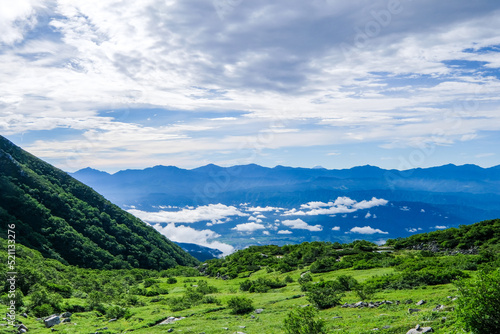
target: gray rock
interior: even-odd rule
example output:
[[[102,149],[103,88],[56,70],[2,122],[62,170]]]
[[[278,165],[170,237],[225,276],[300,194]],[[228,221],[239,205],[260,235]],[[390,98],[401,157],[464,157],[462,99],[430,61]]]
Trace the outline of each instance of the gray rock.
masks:
[[[417,309],[409,308],[408,311],[410,314],[418,312],[422,311],[420,310],[422,309]]]
[[[118,320],[115,318],[111,319],[107,322],[113,322]]]
[[[70,312],[65,312],[60,316],[63,318],[68,318],[72,316],[72,313]]]
[[[340,316],[336,316],[331,319],[342,319],[342,317]]]
[[[44,320],[44,323],[47,328],[49,328],[60,323],[61,321],[59,316],[55,315],[52,315],[50,316]]]
[[[421,326],[417,324],[418,325],[414,328],[409,330],[406,334],[412,334],[429,333],[434,332],[432,328],[430,327],[421,327]]]
[[[167,330],[168,333],[170,333],[174,331],[171,327],[170,329]]]
[[[67,323],[71,322],[71,319],[70,318],[66,318],[62,320],[63,323]]]
[[[22,316],[26,318],[29,316],[25,313],[23,313]]]
[[[261,308],[260,309],[256,309],[255,312],[257,314],[259,314],[263,312],[265,310]]]
[[[423,305],[427,302],[423,300],[421,300],[416,303],[417,306]]]
[[[431,311],[437,312],[442,310],[446,307],[443,305],[438,305]]]

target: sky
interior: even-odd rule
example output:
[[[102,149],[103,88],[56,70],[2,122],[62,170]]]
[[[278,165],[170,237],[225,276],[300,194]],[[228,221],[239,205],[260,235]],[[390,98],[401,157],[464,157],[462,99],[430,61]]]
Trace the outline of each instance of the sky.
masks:
[[[347,168],[367,164],[397,169],[471,163],[486,167],[500,165],[500,2],[493,0],[308,0],[208,0],[118,0],[0,0],[0,133],[26,150],[66,171],[90,167],[110,172],[126,169],[165,165],[193,168],[211,163],[226,166],[254,163],[270,167],[281,165],[303,167]]]

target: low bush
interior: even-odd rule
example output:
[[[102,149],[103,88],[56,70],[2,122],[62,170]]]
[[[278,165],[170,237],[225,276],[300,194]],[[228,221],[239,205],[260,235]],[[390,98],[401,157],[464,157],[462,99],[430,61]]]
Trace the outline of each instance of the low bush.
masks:
[[[242,296],[237,296],[230,298],[228,301],[228,307],[232,309],[232,313],[235,314],[246,314],[253,311],[254,309],[252,300],[246,297]]]
[[[309,306],[308,307],[300,308],[291,311],[283,321],[284,325],[284,329],[286,334],[326,334],[325,323],[322,319],[316,319],[317,311],[313,307]]]

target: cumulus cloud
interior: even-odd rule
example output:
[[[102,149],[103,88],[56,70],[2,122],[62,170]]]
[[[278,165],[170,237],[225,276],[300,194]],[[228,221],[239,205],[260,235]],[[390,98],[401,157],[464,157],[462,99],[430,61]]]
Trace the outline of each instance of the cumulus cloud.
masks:
[[[285,234],[283,235],[288,234],[293,234],[293,232],[288,230],[281,230],[276,233],[281,234]]]
[[[372,215],[369,211],[365,216],[365,219],[369,219],[368,218],[372,217]]]
[[[265,229],[265,227],[264,225],[252,222],[251,223],[247,223],[235,225],[237,226],[231,229],[240,232],[253,232],[257,230]]]
[[[351,233],[367,234],[369,235],[378,233],[383,234],[388,234],[388,232],[385,232],[379,229],[375,229],[369,226],[366,226],[362,227],[355,227],[350,230]]]
[[[420,228],[407,228],[406,230],[411,233],[416,233],[414,232],[422,231],[422,228],[418,227]]]
[[[332,228],[332,231],[340,231],[340,226],[336,226]]]
[[[170,223],[165,226],[158,224],[153,225],[154,228],[169,239],[175,242],[192,243],[211,248],[218,249],[223,252],[223,256],[228,255],[234,252],[234,247],[228,244],[212,240],[221,236],[212,230],[197,230],[183,225],[177,226],[173,223]]]
[[[255,207],[250,207],[246,208],[247,211],[252,212],[261,212],[280,211],[285,209],[278,207],[273,207],[269,206],[263,207],[257,206]]]
[[[433,228],[438,229],[446,229],[449,227],[445,226],[442,226],[438,225]]]
[[[248,216],[248,214],[242,212],[237,208],[233,206],[228,206],[221,204],[210,204],[205,206],[199,206],[196,208],[184,208],[179,211],[170,211],[148,212],[135,209],[127,210],[128,212],[145,221],[155,223],[192,223],[210,220],[212,224],[221,223],[223,222],[220,220],[231,216]]]
[[[304,221],[300,219],[295,219],[297,220],[286,220],[282,221],[282,224],[289,227],[293,229],[302,229],[316,232],[318,231],[322,231],[324,228],[320,225],[309,225]]]
[[[384,199],[380,199],[373,197],[370,201],[365,200],[358,202],[348,197],[338,197],[335,201],[326,203],[322,202],[310,202],[299,207],[303,210],[298,210],[294,208],[283,213],[283,216],[305,216],[326,215],[330,215],[350,213],[379,206],[384,206],[389,202]],[[310,211],[303,211],[308,210]]]

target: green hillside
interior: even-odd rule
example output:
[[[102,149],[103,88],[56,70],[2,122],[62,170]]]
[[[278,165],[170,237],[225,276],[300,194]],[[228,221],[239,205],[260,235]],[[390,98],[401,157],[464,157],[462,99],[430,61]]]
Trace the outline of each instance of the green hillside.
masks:
[[[478,243],[477,254],[463,254],[451,251],[399,250],[381,249],[362,241],[350,244],[307,243],[291,247],[263,246],[239,251],[223,260],[210,260],[196,268],[178,266],[167,270],[125,269],[102,270],[81,268],[65,265],[56,260],[44,258],[39,252],[17,244],[15,269],[17,273],[15,299],[16,323],[23,323],[31,332],[49,334],[55,330],[61,333],[190,333],[303,334],[342,333],[360,334],[371,333],[376,329],[384,333],[403,334],[417,326],[432,327],[435,333],[497,333],[500,296],[500,257],[490,239]],[[318,326],[314,331],[288,331],[285,325],[286,318],[288,325],[303,319]],[[47,329],[42,321],[46,316],[71,312],[61,319],[70,319]],[[9,295],[11,286],[5,278],[0,285],[0,302],[6,306],[13,300]],[[342,265],[316,270],[314,262],[331,258]],[[237,272],[233,279],[223,279],[220,274],[206,275],[217,269],[229,268],[229,272]],[[0,273],[9,272],[7,252],[3,250],[0,254]],[[293,254],[299,263],[294,267],[284,267],[279,264],[282,259]],[[0,333],[18,333],[12,326],[0,326]],[[0,248],[7,250],[7,241],[0,238]],[[476,227],[489,226],[492,221],[478,223]],[[341,257],[332,256],[333,252],[343,252]],[[256,268],[244,264],[256,261]],[[311,254],[317,254],[317,259],[310,258]]]
[[[74,179],[64,172],[24,151],[0,135],[0,206],[1,236],[6,237],[8,224],[15,224],[16,241],[40,252],[46,257],[57,259],[63,263],[88,268],[102,268],[111,269],[130,268],[165,269],[181,265],[194,265],[198,262],[178,246],[144,223],[111,203],[87,186]]]

